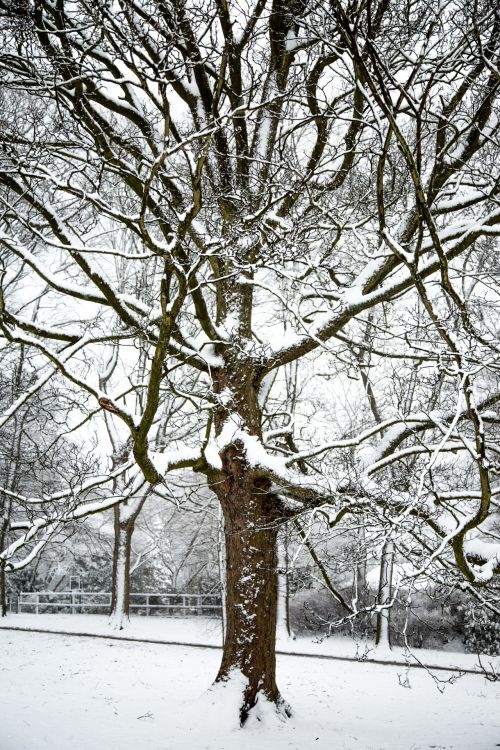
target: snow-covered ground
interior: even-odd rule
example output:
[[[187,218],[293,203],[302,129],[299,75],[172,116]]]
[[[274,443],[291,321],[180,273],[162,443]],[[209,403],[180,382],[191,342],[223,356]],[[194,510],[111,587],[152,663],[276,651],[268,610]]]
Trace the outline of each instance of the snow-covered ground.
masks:
[[[14,627],[74,633],[113,636],[119,638],[216,646],[222,646],[221,621],[216,619],[196,618],[173,618],[133,616],[123,631],[110,629],[107,616],[78,614],[11,614],[6,618],[0,618],[0,629]],[[278,635],[277,650],[282,652],[354,658],[364,660],[399,661],[414,665],[419,663],[456,669],[480,670],[477,655],[450,651],[415,649],[410,652],[395,648],[389,652],[380,649],[376,650],[372,642],[356,641],[349,637],[338,636],[323,638],[311,634],[292,639]],[[487,669],[492,661],[494,670],[500,670],[500,658],[494,659],[485,656],[483,663]]]
[[[228,710],[233,698],[230,688],[215,704],[215,696],[207,690],[217,670],[221,651],[181,646],[0,630],[0,748],[4,750],[233,750],[355,750],[416,750],[427,748],[458,750],[486,750],[500,746],[500,683],[487,682],[481,675],[464,675],[440,692],[427,671],[365,662],[341,662],[285,655],[278,657],[278,681],[295,714],[286,724],[266,715],[241,730],[236,726],[236,711]],[[220,640],[213,621],[179,620],[135,618],[128,636],[212,642]],[[105,626],[104,617],[50,616],[53,628],[62,622],[67,630],[100,632]],[[25,615],[6,618],[2,625],[41,627],[44,616]],[[347,649],[347,639],[337,639],[310,646],[324,651],[326,646]],[[469,667],[475,657],[448,653],[457,664]],[[446,681],[450,674],[440,671],[434,676]],[[291,647],[303,651],[303,639]],[[431,652],[434,664],[439,654]]]
[[[197,644],[220,646],[222,642],[221,621],[217,619],[213,619],[197,617],[187,618],[175,618],[132,616],[123,630],[113,630],[108,623],[109,618],[105,615],[67,614],[23,614],[10,614],[5,618],[0,618],[0,628],[18,627],[30,629],[36,629],[98,635],[108,635],[124,638],[178,641]]]

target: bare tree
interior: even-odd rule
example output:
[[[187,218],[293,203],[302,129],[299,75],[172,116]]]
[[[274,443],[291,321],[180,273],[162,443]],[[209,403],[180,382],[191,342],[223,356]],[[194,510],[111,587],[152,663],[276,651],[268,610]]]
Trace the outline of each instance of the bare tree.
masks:
[[[261,698],[290,713],[276,685],[275,664],[277,537],[280,524],[315,507],[334,525],[347,515],[373,508],[418,545],[416,572],[438,562],[463,576],[467,586],[485,585],[498,569],[498,545],[478,539],[487,530],[496,491],[494,462],[498,393],[495,367],[496,335],[491,316],[480,316],[479,303],[490,281],[487,273],[467,297],[459,285],[482,273],[476,250],[500,233],[497,162],[500,16],[493,1],[450,0],[439,5],[384,0],[361,3],[258,1],[251,5],[211,0],[200,8],[182,0],[121,0],[116,4],[78,0],[20,2],[4,20],[2,174],[2,243],[10,276],[4,287],[1,329],[7,340],[36,348],[54,368],[127,427],[133,456],[146,481],[157,485],[171,468],[190,466],[207,477],[224,513],[227,567],[226,636],[218,683],[242,674],[241,723]],[[348,436],[340,422],[324,430],[284,424],[262,407],[269,388],[279,389],[284,368],[296,362],[302,373],[329,353],[341,363],[362,348],[368,314],[384,305],[389,320],[378,327],[371,352],[383,374],[392,360],[441,370],[448,384],[437,408],[429,409],[430,392],[423,387],[419,412],[402,413],[392,405],[382,417]],[[141,339],[150,353],[141,415],[127,411],[123,394],[102,393],[88,361],[111,341],[129,346]],[[164,393],[172,387],[167,356],[186,372],[197,369],[202,380],[187,394],[194,422],[207,416],[199,438],[159,455],[149,447]],[[15,305],[27,278],[32,285],[49,284],[53,305],[35,326]],[[472,480],[452,488],[435,480],[435,464],[449,451],[458,451],[468,462]],[[388,497],[383,484],[387,468],[415,455],[421,458],[411,484]],[[111,258],[121,257],[128,267],[142,266],[143,288],[121,288]],[[348,471],[344,453],[374,442],[373,460]],[[410,312],[418,296],[424,306],[428,328],[416,339]],[[451,334],[447,316],[458,318],[465,343]],[[280,430],[292,432],[297,451],[281,444]],[[133,237],[136,251],[123,250],[118,240],[124,233]],[[489,288],[488,305],[497,305],[497,293]]]
[[[111,469],[114,476],[111,490],[114,495],[122,496],[125,500],[113,506],[114,538],[110,624],[117,629],[122,629],[129,616],[129,606],[132,542],[135,526],[146,500],[154,494],[165,499],[173,491],[168,487],[157,486],[145,481],[141,487],[136,486],[134,472],[127,476],[128,472],[117,473],[122,466],[130,466],[131,453],[133,442],[130,438],[121,436],[113,417],[113,411],[109,407],[103,409],[106,430],[111,450]],[[161,402],[161,406],[154,424],[154,436],[149,444],[161,455],[166,445],[188,437],[188,431],[183,425],[182,411],[185,399],[165,396]],[[128,391],[127,399],[130,408],[132,400],[136,401],[134,413],[141,413],[145,407],[145,394],[141,384],[147,380],[147,356],[145,350],[141,349],[136,369],[131,373],[127,373]],[[116,344],[111,352],[111,356],[99,378],[99,384],[102,391],[108,390],[119,361],[119,352]]]
[[[19,399],[23,400],[27,390],[35,378],[36,366],[25,347],[13,347],[2,342],[1,351],[3,370],[1,380],[0,453],[0,552],[16,544],[17,537],[32,526],[36,512],[29,500],[30,494],[54,492],[61,484],[61,474],[76,481],[81,472],[75,472],[72,476],[70,470],[73,450],[71,445],[63,439],[57,443],[66,421],[65,410],[72,407],[66,400],[64,391],[47,388],[37,392],[29,407],[24,403],[18,408],[12,408]],[[9,568],[7,559],[0,556],[0,596],[2,616],[7,614],[7,583],[6,578]]]
[[[10,434],[2,435],[2,453],[5,458],[2,462],[2,486],[4,491],[0,495],[1,504],[0,509],[1,513],[0,536],[0,549],[4,549],[8,541],[13,509],[13,499],[11,493],[15,491],[19,483],[19,477],[21,466],[21,448],[24,424],[27,414],[18,414],[11,427]],[[15,362],[12,377],[11,395],[14,397],[21,390],[23,370],[23,352],[21,348],[19,361]],[[1,616],[5,617],[7,613],[7,594],[5,565],[0,562],[0,602]],[[9,358],[4,350],[4,362]]]

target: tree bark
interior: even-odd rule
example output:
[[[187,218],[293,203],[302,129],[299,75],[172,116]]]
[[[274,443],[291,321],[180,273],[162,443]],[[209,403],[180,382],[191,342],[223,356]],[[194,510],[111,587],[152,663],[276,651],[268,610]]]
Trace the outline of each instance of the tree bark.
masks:
[[[280,537],[278,541],[278,592],[277,615],[277,628],[279,637],[286,639],[295,639],[295,635],[291,627],[290,606],[290,592],[288,564],[289,566],[287,529],[285,528],[284,532]]]
[[[4,549],[6,544],[8,529],[10,521],[10,516],[11,502],[8,498],[4,498],[2,520],[0,524],[0,549]],[[1,617],[7,616],[6,582],[6,574],[5,565],[2,561],[0,564],[0,603]]]
[[[243,724],[261,696],[274,704],[281,712],[290,715],[289,708],[282,699],[276,683],[276,661],[275,652],[277,609],[277,546],[278,526],[276,516],[276,498],[269,490],[269,482],[258,475],[246,464],[238,444],[224,450],[223,461],[225,478],[214,485],[224,514],[226,554],[226,631],[222,662],[215,682],[227,681],[239,673],[243,678],[244,686],[239,720]]]
[[[392,587],[394,552],[394,546],[393,542],[388,540],[384,543],[381,556],[379,584],[377,602],[378,605],[389,605],[392,597]],[[388,648],[391,649],[390,618],[391,606],[384,606],[384,608],[379,610],[377,614],[376,637],[376,646]]]
[[[4,496],[1,509],[2,515],[0,525],[0,551],[6,547],[12,509],[12,498]],[[5,562],[0,563],[0,609],[1,617],[7,617],[7,597],[6,590],[7,588]],[[7,479],[7,488],[14,490],[18,473],[17,468],[17,463],[19,459],[19,451],[20,437],[17,441],[16,452]],[[11,468],[15,462],[15,469]]]
[[[130,578],[130,567],[131,545],[135,522],[135,518],[121,519],[120,506],[115,506],[114,511],[114,541],[112,583],[112,596],[109,622],[116,629],[122,630],[125,622],[129,620]]]
[[[226,559],[224,533],[224,524],[222,512],[222,509],[219,502],[218,509],[217,541],[218,567],[221,593],[222,617],[221,615],[222,635],[222,642],[224,645],[226,634],[226,590],[227,586],[226,575]]]
[[[2,564],[0,567],[0,613],[1,617],[5,617],[7,614],[7,608],[6,585],[6,579],[5,568]]]

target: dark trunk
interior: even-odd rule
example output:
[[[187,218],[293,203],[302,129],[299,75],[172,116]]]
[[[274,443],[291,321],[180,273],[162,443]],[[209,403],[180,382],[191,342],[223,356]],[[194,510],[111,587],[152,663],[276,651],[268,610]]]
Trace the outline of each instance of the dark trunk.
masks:
[[[238,287],[228,290],[226,301],[239,324],[232,348],[222,349],[225,366],[213,371],[213,389],[216,394],[224,394],[214,418],[215,435],[219,436],[227,429],[237,428],[231,443],[226,443],[220,451],[221,467],[212,474],[212,488],[217,495],[223,512],[226,556],[226,628],[222,661],[215,683],[227,682],[234,677],[242,681],[242,693],[239,708],[240,723],[244,724],[258,701],[268,701],[280,712],[290,715],[288,707],[281,697],[276,682],[276,658],[275,654],[278,592],[277,568],[278,500],[264,471],[253,464],[238,433],[262,440],[262,410],[259,402],[260,376],[256,362],[244,355],[246,344],[251,345],[251,287]]]
[[[12,508],[12,499],[3,495],[3,501],[0,510],[2,516],[2,520],[0,524],[0,550],[4,550],[8,542],[8,537]],[[7,574],[4,561],[0,565],[0,605],[1,617],[7,616],[7,604],[6,581]],[[7,485],[9,489],[15,489],[15,479],[17,475],[17,463],[15,471],[9,470],[7,481]],[[19,445],[16,445],[17,453],[19,453]]]
[[[8,530],[10,519],[11,502],[10,500],[4,501],[3,518],[0,528],[0,551],[5,548],[7,541]],[[0,565],[0,604],[1,616],[5,617],[7,614],[6,575],[5,562]]]
[[[224,513],[226,552],[226,631],[222,662],[216,681],[226,681],[236,671],[243,675],[245,683],[240,711],[240,720],[243,725],[261,695],[288,713],[288,708],[282,700],[276,682],[276,659],[275,655],[277,600],[277,539],[276,498],[269,490],[269,483],[248,467],[239,451],[239,445],[226,449],[223,459],[225,479],[214,486]]]
[[[0,567],[0,603],[1,617],[5,617],[7,614],[7,607],[6,584],[6,577],[5,568],[2,564]]]

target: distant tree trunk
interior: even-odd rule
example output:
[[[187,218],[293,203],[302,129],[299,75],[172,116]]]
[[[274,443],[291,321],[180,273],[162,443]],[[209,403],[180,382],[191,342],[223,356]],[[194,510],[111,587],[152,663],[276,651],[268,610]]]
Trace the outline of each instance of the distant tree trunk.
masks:
[[[364,638],[372,631],[372,619],[369,610],[373,600],[370,596],[367,581],[366,537],[364,524],[361,522],[358,534],[358,545],[356,551],[356,556],[355,565],[353,573],[352,598],[352,609],[360,611],[352,625],[355,629],[358,635]]]
[[[364,525],[361,525],[359,532],[360,550],[358,554],[358,557],[356,569],[356,575],[357,589],[356,594],[358,601],[358,608],[364,608],[367,604],[367,594],[368,590],[367,581],[367,570],[366,547],[366,535]]]
[[[7,614],[7,608],[6,585],[6,581],[5,568],[2,564],[0,567],[0,605],[1,617],[5,617]]]
[[[381,557],[379,583],[377,601],[377,605],[386,605],[391,602],[392,594],[393,565],[394,561],[394,545],[392,541],[387,540],[383,546]],[[383,648],[391,648],[390,622],[390,607],[385,607],[377,612],[376,639],[376,646]]]
[[[4,495],[2,504],[0,507],[1,512],[0,533],[0,550],[4,550],[7,544],[12,511],[12,498]],[[6,484],[7,488],[12,491],[15,489],[18,475],[21,437],[20,430],[13,443],[13,453],[11,457],[12,461],[8,474]],[[1,617],[7,617],[7,575],[4,561],[0,565],[0,605]]]
[[[13,493],[17,488],[21,469],[20,465],[23,429],[27,413],[25,412],[21,415],[16,415],[13,422],[13,429],[10,446],[8,452],[8,466],[7,475],[3,480],[5,488]],[[7,545],[13,505],[12,497],[2,492],[0,508],[0,550],[4,550]],[[12,380],[12,389],[11,398],[13,402],[18,394],[22,392],[23,372],[25,357],[25,351],[22,345],[19,352],[19,358],[16,364]],[[7,616],[7,574],[4,560],[0,566],[0,609],[2,618]]]
[[[8,531],[10,520],[10,510],[11,502],[8,498],[4,498],[2,519],[0,525],[0,549],[4,549],[6,545]],[[1,616],[4,617],[7,615],[6,578],[6,574],[5,565],[2,561],[0,564],[0,604]]]
[[[394,550],[394,545],[392,541],[386,540],[383,546],[381,557],[379,584],[377,598],[377,605],[384,605],[390,603],[392,596],[392,585]],[[376,637],[375,644],[380,648],[391,648],[390,627],[391,608],[385,608],[377,611],[376,632]],[[381,415],[379,411],[376,397],[367,370],[361,367],[360,373],[370,407],[375,420],[379,425],[382,421]],[[358,360],[362,365],[365,357],[363,353],[358,356]],[[385,431],[381,431],[382,437]]]
[[[114,539],[111,606],[109,623],[116,629],[121,630],[129,619],[130,571],[131,545],[135,522],[135,518],[129,518],[122,520],[121,515],[122,507],[117,505],[114,509]]]
[[[357,609],[363,609],[366,602],[366,568],[363,562],[357,561],[354,570],[352,592],[352,599],[356,604]]]
[[[219,503],[218,508],[217,542],[218,567],[221,595],[221,615],[222,637],[222,641],[224,645],[226,634],[226,567],[224,543],[224,526],[221,506]]]
[[[295,635],[291,628],[290,611],[290,591],[288,569],[289,562],[288,551],[288,540],[286,526],[283,533],[280,537],[278,543],[278,593],[277,616],[277,627],[278,633],[281,637],[294,639]]]

